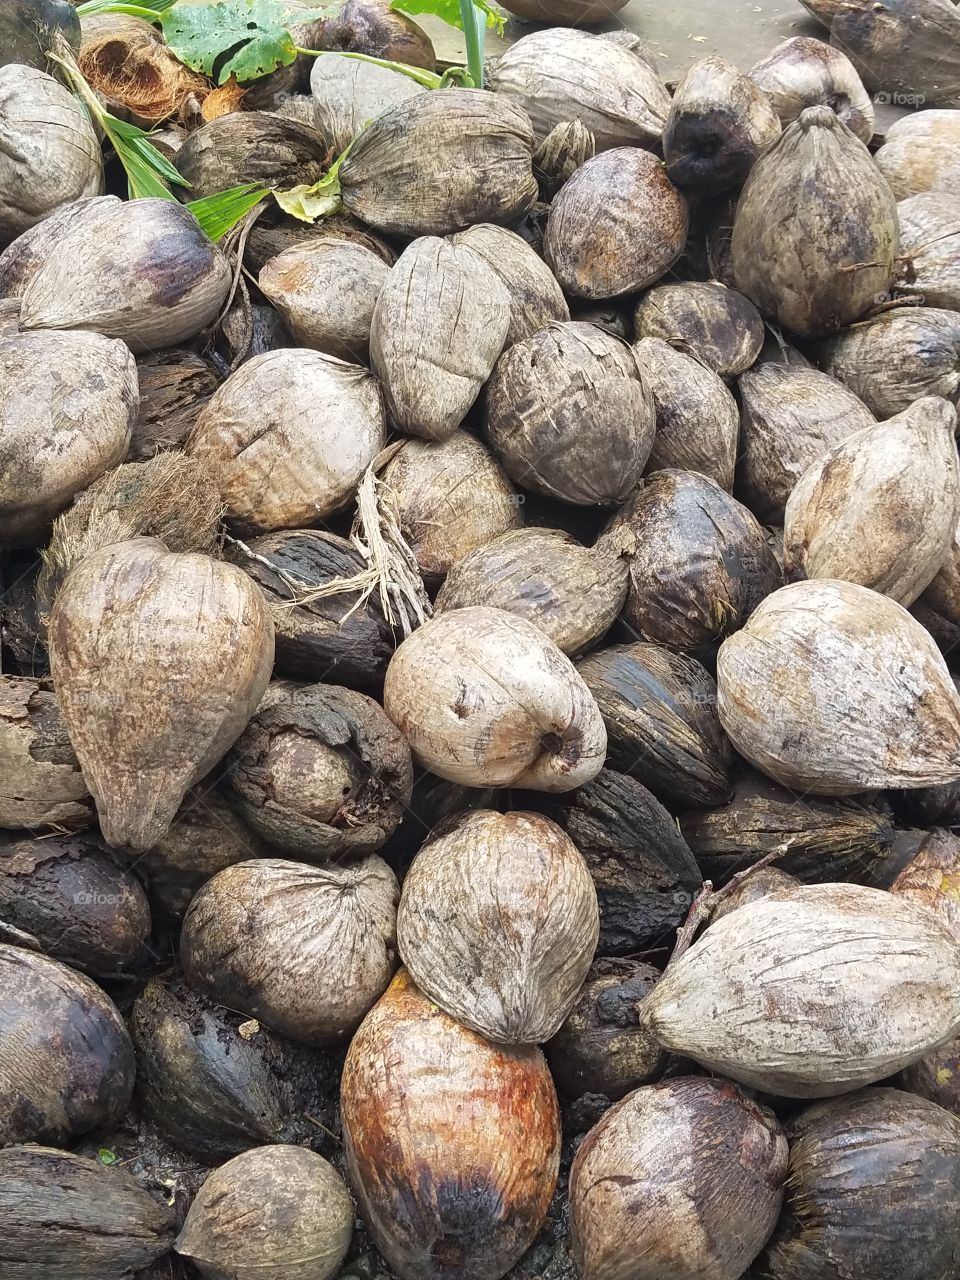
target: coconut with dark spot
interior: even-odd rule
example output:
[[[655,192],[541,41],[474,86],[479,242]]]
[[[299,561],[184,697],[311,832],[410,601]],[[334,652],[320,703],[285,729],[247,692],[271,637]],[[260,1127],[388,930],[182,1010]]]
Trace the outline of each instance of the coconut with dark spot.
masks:
[[[714,281],[704,282],[693,281],[661,285],[642,296],[637,305],[634,318],[636,340],[648,337],[660,338],[679,350],[695,357],[725,379],[738,374],[752,365],[759,354],[764,340],[764,326],[757,309],[743,294]]]

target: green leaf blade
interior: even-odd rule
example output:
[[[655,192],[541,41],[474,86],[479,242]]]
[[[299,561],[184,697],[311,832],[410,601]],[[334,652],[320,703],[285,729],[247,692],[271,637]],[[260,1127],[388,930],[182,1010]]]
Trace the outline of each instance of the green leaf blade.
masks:
[[[413,16],[427,14],[437,17],[460,30],[465,30],[459,0],[392,0],[390,8]],[[482,14],[484,25],[502,35],[507,17],[485,0],[474,0],[474,8]]]
[[[327,7],[301,10],[292,8],[285,0],[216,0],[204,5],[175,3],[161,15],[161,25],[167,45],[184,64],[224,85],[232,73],[241,84],[259,79],[280,67],[290,65],[297,56],[297,48],[289,28],[329,16],[333,10]]]
[[[193,213],[205,234],[215,242],[234,229],[253,208],[270,194],[269,189],[259,184],[246,184],[185,204],[187,208]]]

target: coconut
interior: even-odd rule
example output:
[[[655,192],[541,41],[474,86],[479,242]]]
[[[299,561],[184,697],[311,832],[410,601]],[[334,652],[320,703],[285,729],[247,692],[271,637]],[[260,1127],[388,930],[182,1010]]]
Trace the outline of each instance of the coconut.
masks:
[[[875,419],[864,403],[840,381],[812,368],[782,361],[760,364],[744,373],[739,380],[741,423],[738,492],[749,506],[763,521],[781,523],[789,496],[805,471],[851,436],[874,425]]]
[[[58,206],[42,220],[18,237],[15,251],[0,252],[0,297],[3,301],[3,326],[5,336],[7,331],[17,332],[19,328],[19,291],[58,246],[61,238],[74,226],[82,223],[92,209],[98,209],[98,199],[91,197]],[[36,0],[22,0],[24,4]]]
[[[134,424],[128,458],[132,461],[146,461],[162,450],[178,449],[189,436],[195,425],[199,413],[217,388],[218,380],[207,361],[189,350],[176,349],[154,355],[143,356],[137,363],[140,401],[138,416]]]
[[[318,131],[296,121],[265,111],[234,111],[210,121],[191,134],[175,154],[173,163],[190,188],[177,188],[184,200],[202,199],[235,186],[252,183],[281,188],[315,184],[323,176],[328,145]]]
[[[660,1280],[667,1275],[710,1276],[712,1280],[738,1280],[766,1242],[781,1210],[788,1155],[787,1141],[773,1113],[725,1081],[687,1076],[641,1087],[606,1113],[579,1147],[570,1175],[572,1250],[581,1275],[592,1280],[616,1280],[628,1274],[634,1280]],[[655,1206],[655,1212],[637,1213],[639,1202]]]
[[[358,364],[366,364],[375,303],[389,272],[387,264],[372,250],[351,241],[319,238],[291,248],[271,259],[260,270],[258,281],[260,289],[277,308],[297,344]]]
[[[753,364],[763,344],[765,327],[756,308],[740,292],[713,281],[661,285],[644,295],[637,304],[634,321],[636,339],[661,338],[679,350],[695,357],[724,379],[742,372]]]
[[[917,1063],[901,1072],[898,1078],[899,1085],[905,1090],[938,1105],[960,1117],[960,1037],[957,1037],[934,1051]]]
[[[245,265],[258,272],[273,258],[293,248],[308,246],[319,241],[337,240],[359,245],[374,253],[388,265],[393,265],[398,253],[383,239],[346,213],[328,215],[312,225],[289,217],[274,227],[258,222],[249,231],[244,259]]]
[[[202,999],[179,979],[152,979],[134,1003],[129,1022],[137,1056],[137,1097],[143,1116],[179,1148],[215,1165],[250,1148],[268,1143],[306,1142],[318,1134],[305,1113],[320,1123],[334,1124],[332,1100],[338,1085],[340,1056],[330,1051],[315,1050],[291,1043],[225,1009]]]
[[[58,205],[84,197],[99,195],[103,188],[103,159],[98,139],[85,106],[53,77],[32,67],[13,63],[0,67],[0,122],[4,137],[4,148],[0,156],[0,244],[6,244],[41,220]]]
[[[241,733],[267,684],[273,660],[273,631],[262,596],[249,578],[238,569],[198,554],[168,552],[157,539],[138,538],[92,553],[73,571],[57,598],[50,625],[51,667],[60,707],[85,778],[96,801],[101,828],[108,843],[143,851],[165,835],[188,788],[207,774]]]
[[[786,898],[765,897],[712,923],[690,950],[673,963],[641,1007],[640,1018],[666,1048],[751,1087],[787,1097],[819,1097],[845,1093],[884,1078],[918,1060],[960,1031],[960,954],[948,930],[929,909],[875,888],[840,883],[798,886]]]
[[[506,340],[511,314],[510,298],[498,275],[472,250],[435,237],[424,237],[409,245],[387,277],[373,311],[370,345],[372,365],[383,383],[391,418],[402,431],[440,441],[450,436],[462,422],[492,370]]]
[[[864,143],[869,143],[873,135],[875,114],[872,100],[846,53],[817,39],[799,35],[783,41],[749,70],[748,76],[766,95],[784,127],[796,120],[806,107],[824,105],[833,110],[842,123]]]
[[[781,131],[780,119],[771,101],[755,82],[725,58],[713,54],[696,62],[688,69],[675,90],[663,134],[663,151],[668,176],[677,186],[698,193],[722,191],[742,185],[753,165],[762,152],[779,138]]]
[[[125,344],[95,334],[26,332],[0,339],[0,540],[7,545],[28,545],[42,539],[54,517],[67,506],[76,494],[123,460],[129,445],[138,402],[136,365]]]
[[[608,761],[613,768],[636,777],[668,804],[683,807],[723,803],[729,797],[731,752],[716,715],[716,684],[697,660],[653,644],[634,643],[603,649],[580,661],[578,669],[596,699],[607,729],[609,746]]]
[[[0,827],[32,830],[53,827],[63,831],[89,826],[93,819],[93,803],[68,737],[55,697],[46,681],[0,675]]]
[[[505,786],[553,792],[571,790],[590,780],[602,766],[606,748],[606,732],[594,699],[567,657],[532,623],[501,610],[477,606],[443,613],[417,629],[400,645],[388,668],[384,690],[384,709],[409,740],[416,762],[447,780],[470,786]]]
[[[960,195],[960,117],[955,109],[928,109],[911,113],[895,121],[886,131],[883,144],[876,153],[875,160],[899,201],[926,191],[942,191],[955,196]]]
[[[511,317],[505,345],[509,346],[536,333],[552,321],[567,321],[570,317],[567,303],[559,284],[549,268],[532,248],[515,232],[490,224],[477,224],[453,237],[453,244],[466,246],[480,256],[501,280],[510,295]]]
[[[436,55],[430,39],[424,30],[406,14],[390,7],[388,0],[347,0],[336,13],[323,21],[317,41],[312,47],[317,49],[349,51],[434,71],[436,66]]]
[[[898,603],[854,583],[821,580],[787,585],[764,601],[743,630],[722,645],[717,664],[720,721],[739,753],[783,785],[814,794],[848,795],[874,788],[916,787],[960,780],[960,701],[943,660],[929,634]]]
[[[80,21],[68,0],[14,0],[0,12],[0,66],[17,63],[42,69],[49,67],[49,51],[54,38],[59,34],[71,49],[78,50],[80,42]]]
[[[4,1274],[8,1280],[122,1280],[162,1257],[173,1243],[174,1227],[172,1211],[140,1186],[131,1173],[61,1150],[30,1145],[0,1149],[0,1194],[4,1207],[5,1233],[3,1248]]]
[[[533,158],[534,172],[540,188],[541,198],[546,201],[552,200],[572,174],[584,163],[595,155],[596,145],[594,136],[578,119],[558,124],[551,130],[535,150]]]
[[[952,549],[960,511],[960,469],[954,437],[958,418],[952,405],[936,397],[923,397],[898,416],[855,432],[823,455],[806,470],[788,499],[785,515],[785,566],[789,577],[846,579],[877,590],[908,606],[932,580]]]
[[[138,959],[152,927],[148,900],[139,881],[121,868],[115,859],[95,839],[77,835],[3,841],[0,848],[0,934],[8,928],[11,940],[24,942],[65,963],[95,975],[110,976]]]
[[[134,1053],[118,1009],[97,985],[65,965],[32,951],[0,943],[0,1019],[3,1033],[0,1037],[0,1143],[47,1142],[63,1145],[81,1134],[117,1123],[129,1103],[134,1083]]]
[[[188,69],[167,46],[160,31],[142,18],[108,12],[84,17],[81,26],[82,38],[77,60],[81,73],[112,114],[147,129],[174,116],[184,121],[197,114],[211,87],[209,79]]]
[[[385,442],[386,422],[381,389],[368,370],[321,353],[299,349],[282,349],[252,357],[226,380],[203,409],[185,451],[207,465],[216,475],[231,526],[242,536],[315,522],[343,508],[353,498],[361,477]]]
[[[530,1044],[544,1042],[557,1032],[575,1002],[593,959],[599,928],[597,898],[587,865],[569,838],[550,820],[533,813],[480,811],[466,813],[420,849],[406,876],[396,923],[400,957],[420,990],[460,1023],[497,1044]]]
[[[734,911],[764,899],[774,898],[780,902],[790,898],[801,882],[772,865],[765,867],[754,867],[746,878],[741,882],[730,884],[728,894],[713,908],[710,918],[711,923]]]
[[[602,539],[626,557],[630,567],[630,587],[623,617],[641,639],[689,653],[705,652],[743,624],[756,607],[781,582],[781,572],[761,527],[748,510],[707,477],[693,471],[665,470],[650,478],[612,520]]]
[[[956,892],[960,884],[960,839],[947,831],[935,831],[928,834],[917,852],[895,879],[890,889],[891,893],[926,906],[934,910],[956,939],[960,943],[960,895]]]
[[[362,1215],[376,1247],[402,1280],[440,1280],[454,1271],[467,1280],[494,1280],[504,1275],[538,1235],[556,1185],[560,1150],[559,1112],[553,1083],[541,1052],[533,1046],[500,1047],[461,1027],[421,994],[403,969],[356,1034],[348,1051],[342,1083],[342,1111],[347,1172]],[[464,1120],[464,1099],[469,1099],[470,1122]]]
[[[615,620],[626,598],[628,570],[624,561],[597,548],[585,548],[571,536],[558,530],[532,528],[507,532],[464,556],[453,566],[434,603],[436,613],[478,605],[506,610],[535,624],[569,657],[590,648]]]
[[[755,303],[762,313],[799,335],[808,336],[837,330],[859,318],[895,280],[898,237],[895,199],[887,181],[877,170],[865,146],[827,106],[806,107],[781,138],[754,166],[738,204],[732,236],[732,260],[737,287]]]
[[[345,150],[369,123],[413,96],[426,92],[425,87],[407,75],[384,66],[332,54],[316,58],[310,76],[310,87],[316,110],[316,127],[337,154]]]
[[[802,881],[875,880],[885,867],[895,836],[887,815],[858,802],[799,797],[759,776],[750,773],[735,783],[732,798],[725,806],[680,814],[679,827],[705,877],[715,884],[725,884],[731,876],[787,844],[788,852],[777,860],[776,867]]]
[[[762,1261],[763,1274],[773,1280],[805,1280],[846,1274],[885,1275],[902,1280],[925,1280],[936,1275],[949,1275],[960,1244],[960,1225],[955,1204],[960,1183],[960,1121],[932,1103],[891,1088],[875,1088],[808,1107],[786,1123],[790,1149],[786,1202],[782,1216]],[[909,1220],[910,1232],[890,1231],[891,1222]]]
[[[960,312],[928,307],[904,307],[891,310],[854,326],[825,343],[820,357],[825,371],[844,382],[878,418],[886,418],[908,409],[914,401],[924,396],[940,396],[955,403],[960,395]]]
[[[523,36],[499,58],[488,74],[491,88],[517,104],[529,115],[538,141],[543,141],[558,124],[577,120],[594,135],[597,151],[626,146],[651,146],[658,141],[671,104],[668,91],[649,61],[631,50],[586,32],[554,28]]]
[[[904,199],[897,205],[900,228],[901,262],[898,283],[901,288],[921,296],[925,305],[960,311],[960,198],[953,193],[927,192]]]
[[[634,960],[599,960],[592,966],[575,1004],[560,1029],[544,1048],[559,1090],[575,1099],[586,1093],[598,1094],[615,1101],[637,1087],[655,1080],[665,1069],[667,1058],[660,1046],[639,1024],[637,1007],[652,989],[661,974],[651,966]]]
[[[347,1040],[390,981],[396,964],[396,906],[399,893],[395,876],[381,859],[373,855],[353,864],[318,867],[271,858],[239,863],[220,872],[201,889],[190,905],[181,934],[181,958],[188,981],[203,995],[301,1043],[316,1046]],[[311,921],[305,934],[304,919]]]
[[[628,0],[511,0],[503,6],[510,13],[526,20],[557,26],[577,27],[602,23],[624,7]]]
[[[919,603],[953,625],[960,625],[960,524],[953,535],[950,549],[939,570],[920,598]]]
[[[636,292],[660,278],[682,253],[688,231],[688,212],[685,198],[673,187],[661,162],[649,152],[632,147],[618,147],[589,159],[573,174],[553,201],[544,240],[545,257],[566,292],[596,300]]]
[[[522,502],[498,462],[476,438],[460,430],[443,440],[410,440],[402,443],[382,473],[382,479],[395,499],[401,531],[412,551],[426,583],[442,582],[448,571],[465,556],[522,524]]]
[[[314,860],[364,855],[378,850],[396,828],[411,797],[413,779],[409,747],[375,700],[340,686],[315,684],[295,687],[261,705],[225,760],[226,783],[247,823],[271,846]]]
[[[380,231],[402,236],[444,235],[477,222],[511,224],[524,215],[536,199],[537,187],[532,171],[533,131],[524,111],[501,96],[479,90],[445,89],[415,96],[382,115],[360,134],[339,172],[344,205],[349,212]]]
[[[286,530],[228,546],[228,557],[252,577],[264,594],[274,623],[276,650],[275,670],[280,675],[303,681],[329,680],[352,686],[366,687],[380,682],[395,647],[393,632],[384,615],[377,595],[363,596],[361,589],[332,590],[333,584],[355,580],[369,570],[365,559],[351,542],[321,530]]]
[[[736,401],[721,379],[710,367],[660,338],[644,337],[634,345],[634,352],[655,405],[656,431],[653,447],[647,465],[648,472],[674,468],[701,472],[727,491],[732,491],[740,428],[740,416]]]
[[[561,825],[584,856],[596,887],[600,912],[599,956],[627,955],[658,948],[671,940],[703,882],[693,857],[670,814],[643,785],[631,777],[605,768],[594,779],[573,793],[567,806],[549,807],[550,816]]]
[[[0,256],[0,292],[19,299],[21,329],[84,329],[122,340],[135,352],[174,346],[195,336],[217,317],[230,287],[231,271],[224,254],[204,235],[192,213],[172,201],[151,198],[124,201],[106,195],[68,207],[53,225],[42,222],[19,237]]]
[[[622,341],[583,322],[552,323],[532,337],[510,347],[498,361],[486,393],[488,438],[511,478],[527,489],[579,505],[613,505],[624,501],[640,479],[652,445],[655,427],[653,405],[632,350]]]
[[[246,1151],[212,1172],[194,1200],[175,1246],[179,1254],[190,1259],[207,1280],[254,1280],[274,1274],[280,1265],[286,1280],[328,1280],[338,1272],[354,1232],[352,1200],[339,1174],[322,1156],[298,1146],[280,1145]]]
[[[879,14],[867,0],[852,0],[839,6],[830,28],[831,45],[844,50],[861,76],[868,91],[887,93],[896,104],[904,97],[920,105],[956,107],[960,104],[960,12],[950,0],[887,0]]]

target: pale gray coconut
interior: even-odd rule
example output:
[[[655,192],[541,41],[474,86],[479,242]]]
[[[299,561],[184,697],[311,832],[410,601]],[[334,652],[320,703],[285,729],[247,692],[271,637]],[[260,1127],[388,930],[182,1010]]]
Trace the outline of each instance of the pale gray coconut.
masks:
[[[960,513],[960,469],[954,437],[958,418],[952,405],[937,397],[923,397],[899,415],[857,431],[822,455],[801,477],[786,503],[784,531],[785,568],[788,576],[848,580],[869,587],[909,606],[932,580],[951,549]]]
[[[831,108],[846,127],[865,143],[869,143],[873,135],[875,114],[873,102],[848,57],[842,51],[818,39],[798,35],[783,41],[749,70],[748,76],[766,94],[784,127],[793,122],[806,107],[822,104]]]
[[[510,345],[537,332],[552,321],[568,321],[570,317],[568,305],[558,282],[544,261],[523,238],[513,231],[491,224],[477,224],[453,237],[453,243],[464,245],[476,252],[498,275],[510,294],[511,318],[505,346]]]
[[[408,99],[427,90],[411,77],[382,66],[330,53],[314,59],[310,78],[310,88],[316,107],[316,128],[337,154],[341,153],[370,122]]]
[[[785,1097],[823,1097],[851,1091],[888,1076],[918,1060],[960,1031],[960,953],[950,932],[930,909],[875,888],[838,883],[798,886],[785,896],[768,896],[721,917],[667,971],[640,1008],[641,1020],[668,1049],[748,1086]]]
[[[960,701],[945,663],[929,633],[896,602],[860,585],[839,581],[815,580],[791,584],[767,597],[742,628],[722,644],[717,661],[718,707],[721,723],[737,750],[756,766],[786,787],[819,795],[851,795],[872,789],[924,787],[960,780]]]
[[[898,201],[926,191],[941,191],[956,197],[960,196],[960,113],[955,109],[929,109],[911,113],[896,121],[887,129],[883,144],[876,153],[875,162],[888,181]]]
[[[921,296],[924,305],[960,311],[960,195],[943,192],[924,192],[900,201],[897,207],[900,226],[901,261],[897,285],[904,291]]]

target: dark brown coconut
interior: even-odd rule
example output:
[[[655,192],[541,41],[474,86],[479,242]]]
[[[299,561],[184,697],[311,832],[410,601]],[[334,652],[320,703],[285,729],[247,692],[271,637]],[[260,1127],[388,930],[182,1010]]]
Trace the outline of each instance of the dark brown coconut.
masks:
[[[613,505],[623,501],[638,482],[652,446],[655,426],[653,406],[633,353],[623,342],[587,324],[575,323],[551,324],[534,336],[510,347],[498,361],[487,388],[487,435],[510,476],[523,487],[578,505]]]
[[[887,814],[859,802],[810,797],[801,798],[755,773],[737,781],[731,801],[721,807],[680,814],[679,827],[705,877],[718,886],[789,841],[789,851],[775,863],[779,869],[805,882],[849,880],[874,883],[889,859],[895,835]]]
[[[634,318],[635,338],[656,337],[697,358],[725,379],[750,368],[759,353],[764,341],[764,327],[759,313],[750,301],[740,293],[714,281],[661,285],[644,295],[637,304]]]
[[[71,830],[89,825],[93,820],[93,802],[72,748],[55,696],[48,682],[10,676],[0,676],[0,828],[42,829],[52,827]]]
[[[119,1011],[97,985],[67,966],[31,951],[0,943],[0,1020],[0,1143],[33,1142],[67,1143],[73,1137],[117,1122],[129,1103],[134,1081],[134,1053]]]
[[[231,112],[206,124],[190,135],[174,156],[175,167],[190,184],[189,188],[177,188],[185,200],[200,199],[242,184],[254,183],[281,188],[315,184],[324,174],[327,147],[325,140],[317,131],[295,121],[267,112]]]
[[[156,355],[143,356],[137,363],[140,398],[139,414],[134,424],[128,457],[129,461],[145,461],[161,450],[178,448],[191,433],[201,410],[217,388],[218,379],[204,359],[189,350],[176,349]]]
[[[316,49],[357,53],[431,70],[436,68],[436,54],[429,36],[407,14],[394,9],[384,0],[347,0],[335,15],[324,20]]]
[[[831,44],[844,51],[854,64],[868,90],[888,95],[894,103],[906,98],[904,105],[956,107],[960,104],[960,12],[950,0],[887,0],[878,8],[867,0],[853,0],[838,6],[830,28]]]
[[[713,55],[700,60],[688,69],[675,90],[663,134],[662,142],[667,174],[674,184],[697,194],[727,190],[741,185],[760,154],[781,135],[780,120],[770,101],[751,79],[725,58]]]
[[[143,1115],[180,1149],[209,1164],[217,1164],[250,1148],[270,1143],[307,1143],[324,1138],[323,1126],[334,1128],[341,1055],[328,1050],[314,1050],[287,1041],[240,1015],[207,1001],[176,978],[151,980],[134,1004],[130,1017],[131,1034],[137,1054],[137,1099]]]
[[[174,1221],[172,1212],[139,1185],[130,1173],[62,1150],[32,1146],[12,1146],[0,1151],[0,1202],[3,1206],[4,1238],[0,1248],[6,1280],[107,1280],[122,1280],[162,1257],[173,1244]]]
[[[648,151],[623,146],[591,158],[576,170],[553,201],[544,240],[544,255],[565,292],[592,299],[604,299],[634,293],[661,278],[682,253],[688,231],[688,211],[685,198],[672,186],[662,163]]]
[[[570,1173],[572,1249],[581,1275],[594,1280],[662,1280],[666,1275],[709,1276],[714,1280],[738,1280],[766,1242],[780,1212],[788,1155],[787,1140],[773,1113],[724,1080],[686,1076],[639,1088],[605,1114],[579,1148]],[[655,1203],[656,1213],[638,1213],[638,1203]]]
[[[372,698],[344,687],[317,684],[295,687],[260,707],[224,761],[226,783],[247,823],[274,847],[322,860],[371,853],[380,848],[398,825],[412,793],[412,764],[407,742]]]
[[[315,224],[309,224],[287,217],[274,227],[257,222],[251,230],[247,242],[244,261],[251,271],[259,272],[268,261],[291,248],[306,246],[321,240],[345,240],[368,249],[390,266],[396,260],[397,252],[383,239],[346,214],[337,214],[321,219]]]
[[[739,629],[761,601],[781,584],[782,574],[762,528],[748,510],[706,477],[690,471],[669,470],[656,473],[612,520],[605,534],[629,560],[631,585],[623,616],[642,639],[690,653],[707,651],[726,636]]]
[[[143,888],[97,840],[79,835],[5,840],[0,845],[0,937],[8,926],[13,926],[8,941],[22,941],[67,964],[95,975],[108,976],[136,961],[151,930],[150,908]]]
[[[909,1093],[913,1093],[934,1103],[955,1115],[960,1116],[960,1036],[948,1042],[914,1065],[905,1069],[898,1078],[898,1085]]]
[[[392,630],[384,617],[376,595],[371,595],[362,603],[359,589],[320,595],[323,589],[337,579],[350,580],[365,572],[368,566],[358,550],[347,540],[322,530],[289,530],[258,537],[243,545],[228,544],[227,557],[246,571],[264,592],[275,624],[276,671],[280,675],[306,681],[330,681],[363,687],[380,682],[395,647]]]
[[[960,1219],[956,1210],[960,1191],[960,1120],[926,1100],[890,1088],[872,1088],[806,1108],[787,1123],[790,1154],[785,1210],[762,1259],[761,1274],[771,1280],[812,1280],[856,1274],[894,1277],[898,1280],[923,1280],[951,1274],[960,1245]]]
[[[722,804],[730,794],[731,749],[717,719],[715,682],[696,660],[657,645],[637,643],[610,647],[589,655],[578,664],[578,669],[596,699],[607,728],[609,746],[608,761],[612,768],[635,777],[671,806]]]
[[[659,978],[659,971],[648,964],[631,960],[601,960],[594,963],[576,1003],[559,1031],[544,1047],[552,1073],[560,1091],[574,1099],[585,1093],[599,1094],[615,1102],[636,1087],[654,1080],[663,1072],[667,1058],[657,1042],[638,1024],[637,1007]]]

